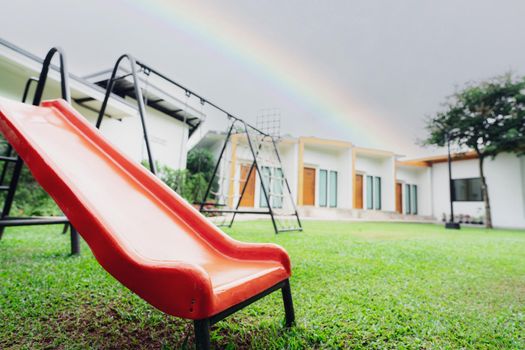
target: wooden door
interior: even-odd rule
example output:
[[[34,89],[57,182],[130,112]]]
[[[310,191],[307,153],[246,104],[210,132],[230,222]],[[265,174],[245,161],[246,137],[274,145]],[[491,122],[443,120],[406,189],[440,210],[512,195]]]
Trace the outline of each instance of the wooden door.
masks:
[[[303,170],[303,205],[307,205],[311,206],[315,205],[315,194],[316,172],[316,168],[309,168],[305,167]]]
[[[357,174],[355,176],[355,182],[354,205],[356,209],[362,209],[363,207],[363,175]]]
[[[240,203],[240,207],[254,207],[255,189],[255,178],[256,168],[253,169],[248,180],[247,177],[250,169],[251,165],[241,165],[240,173],[239,190],[239,195],[241,194],[246,180],[247,179],[247,186],[243,196]]]
[[[402,184],[400,183],[396,183],[396,212],[401,213],[402,213]]]

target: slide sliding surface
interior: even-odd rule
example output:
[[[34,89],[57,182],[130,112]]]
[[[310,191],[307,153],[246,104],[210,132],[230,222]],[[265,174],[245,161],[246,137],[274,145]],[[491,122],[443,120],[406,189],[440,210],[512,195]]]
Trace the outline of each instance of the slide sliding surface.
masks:
[[[199,319],[212,316],[257,294],[290,277],[290,262],[287,253],[277,245],[244,243],[233,240],[217,228],[190,205],[139,164],[129,159],[107,141],[102,134],[63,100],[46,101],[37,107],[0,98],[0,130],[22,158],[36,179],[51,196],[88,244],[99,263],[120,282],[154,306],[171,315],[192,319]]]

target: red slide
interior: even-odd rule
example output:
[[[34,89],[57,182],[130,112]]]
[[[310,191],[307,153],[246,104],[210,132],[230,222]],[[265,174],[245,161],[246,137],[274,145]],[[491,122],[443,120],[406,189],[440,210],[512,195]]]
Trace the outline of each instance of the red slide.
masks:
[[[208,319],[208,326],[247,304],[277,289],[282,289],[288,321],[293,320],[293,306],[286,306],[286,288],[289,294],[290,261],[286,251],[277,245],[242,243],[227,236],[179,196],[139,164],[129,159],[113,146],[77,112],[63,100],[45,101],[38,107],[0,98],[0,130],[24,161],[36,179],[51,196],[88,244],[99,263],[121,283],[160,310],[171,315],[194,320]]]

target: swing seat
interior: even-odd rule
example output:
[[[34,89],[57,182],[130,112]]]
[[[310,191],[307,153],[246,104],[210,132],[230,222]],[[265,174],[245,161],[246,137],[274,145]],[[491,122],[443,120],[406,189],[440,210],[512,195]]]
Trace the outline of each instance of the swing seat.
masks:
[[[97,260],[112,276],[152,305],[170,315],[195,320],[207,320],[207,325],[217,321],[245,305],[277,289],[282,289],[285,297],[289,294],[290,260],[284,249],[274,244],[255,244],[239,242],[227,236],[189,204],[139,164],[129,159],[107,141],[102,135],[68,104],[62,100],[47,101],[38,107],[0,98],[0,130],[29,168],[36,179],[53,198],[90,247]],[[287,325],[294,321],[290,295],[287,310]]]

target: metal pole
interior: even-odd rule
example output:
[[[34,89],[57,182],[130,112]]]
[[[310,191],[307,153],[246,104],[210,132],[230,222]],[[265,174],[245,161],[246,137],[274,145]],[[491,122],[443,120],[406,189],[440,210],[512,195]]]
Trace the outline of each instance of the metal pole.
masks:
[[[133,79],[135,97],[137,101],[138,105],[139,114],[143,131],[143,135],[146,146],[150,170],[153,174],[157,173],[150,145],[146,122],[145,117],[146,113],[142,91],[139,85],[136,68],[137,64],[135,58],[127,53],[118,58],[107,86],[106,94],[97,119],[96,126],[99,129],[106,109],[109,97],[113,89],[116,73],[121,62],[125,58],[127,58],[129,62]],[[145,66],[141,65],[144,68],[149,68]]]
[[[79,235],[75,228],[71,225],[70,226],[70,231],[71,251],[71,255],[79,255],[80,253],[80,246]]]
[[[67,64],[65,56],[61,48],[53,47],[48,53],[45,58],[41,72],[38,81],[33,101],[33,105],[37,106],[40,104],[42,97],[47,78],[48,73],[51,61],[55,53],[59,53],[60,64],[61,86],[61,91],[63,100],[64,99],[69,103],[71,103],[71,98],[69,86],[69,77],[67,73]]]
[[[295,202],[293,199],[293,196],[287,178],[284,173],[284,170],[279,152],[274,138],[272,136],[272,141],[276,155],[280,165],[283,176],[291,201],[299,227],[297,231],[302,231],[302,225]]]
[[[245,181],[238,201],[236,205],[235,211],[233,213],[230,223],[227,227],[232,227],[233,224],[238,210],[239,210],[240,204],[245,193],[248,183],[248,181],[252,173],[255,166],[255,161],[253,161],[249,171],[247,175],[246,181]],[[258,153],[253,155],[255,160],[258,155],[262,147],[262,143],[260,143],[257,152]],[[270,205],[268,202],[268,206]]]
[[[445,224],[446,229],[459,229],[461,224],[454,222],[454,211],[453,202],[454,192],[452,178],[452,164],[450,146],[450,138],[448,133],[447,136],[447,140],[448,162],[448,168],[449,186],[450,208],[450,221]]]
[[[18,182],[22,168],[23,164],[22,158],[18,157],[14,168],[9,187],[8,193],[7,193],[3,208],[0,219],[4,219],[9,215],[12,205]],[[0,238],[1,240],[5,227],[1,226],[0,229]]]
[[[265,198],[268,205],[269,212],[271,216],[272,223],[276,234],[279,232],[274,216],[273,211],[271,205],[270,199],[267,192],[266,187],[264,183],[263,177],[257,162],[257,156],[255,152],[249,135],[247,123],[243,121],[243,122],[245,129],[249,146],[253,156],[254,156],[254,161],[256,169],[260,179],[261,179],[261,187],[262,187]]]

